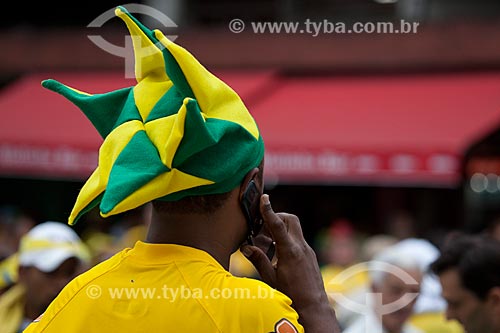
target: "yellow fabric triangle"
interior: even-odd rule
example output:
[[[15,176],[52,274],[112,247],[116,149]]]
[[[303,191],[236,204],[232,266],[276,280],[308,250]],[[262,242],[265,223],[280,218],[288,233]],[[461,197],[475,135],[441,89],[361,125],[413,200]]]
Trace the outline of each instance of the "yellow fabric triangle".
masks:
[[[85,208],[106,189],[111,169],[116,159],[120,153],[137,131],[144,129],[142,122],[134,120],[124,123],[113,130],[106,138],[101,146],[99,156],[99,165],[89,178],[80,191],[69,218],[69,224],[73,224],[76,218],[79,214]]]
[[[158,101],[173,84],[168,77],[165,68],[165,60],[162,52],[125,12],[118,8],[115,11],[117,16],[124,20],[130,32],[134,48],[135,62],[135,74],[138,84],[133,88],[135,103],[143,120],[147,118],[153,107]]]
[[[205,113],[208,118],[216,118],[238,123],[254,136],[257,141],[259,138],[259,131],[254,120],[235,91],[218,78],[211,73],[202,65],[185,49],[167,39],[160,30],[154,30],[155,36],[172,54],[181,68],[185,77],[191,88],[201,109]]]
[[[137,203],[139,202],[143,203],[151,201],[151,198],[158,198],[183,190],[199,186],[212,184],[215,182],[187,174],[177,169],[172,169],[171,171],[161,174],[148,183],[143,186],[118,204],[108,214],[100,214],[105,217],[120,213],[137,207]]]
[[[183,103],[177,114],[170,116],[156,119],[145,124],[146,132],[153,143],[158,149],[162,162],[170,169],[172,169],[172,162],[180,143],[184,135],[184,130],[186,114],[186,106],[190,98],[186,98]]]

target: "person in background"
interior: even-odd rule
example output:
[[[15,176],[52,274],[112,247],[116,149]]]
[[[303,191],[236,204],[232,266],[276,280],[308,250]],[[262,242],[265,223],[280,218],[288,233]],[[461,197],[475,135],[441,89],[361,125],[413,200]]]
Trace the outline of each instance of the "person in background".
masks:
[[[343,333],[420,333],[422,332],[408,323],[420,291],[420,285],[422,278],[422,272],[418,262],[415,258],[397,250],[397,244],[386,248],[379,253],[368,263],[366,267],[360,266],[360,269],[367,270],[370,280],[370,287],[365,297],[365,304],[358,303],[359,308],[341,300],[338,303],[354,312],[358,312],[358,316],[350,325],[346,327]]]
[[[18,265],[17,267],[18,255],[17,250],[18,250],[21,237],[29,231],[36,223],[33,217],[22,209],[16,206],[10,205],[4,205],[0,207],[0,295],[7,291],[17,280],[18,276]]]
[[[19,250],[16,254],[14,263],[17,270],[17,280],[0,298],[0,333],[17,333],[23,331],[25,327],[39,316],[70,280],[87,269],[90,258],[88,249],[74,230],[62,222],[48,221],[35,226],[21,238]]]
[[[18,253],[14,253],[7,258],[0,262],[0,296],[10,288],[14,284],[15,284],[18,278]]]
[[[365,262],[369,262],[379,253],[390,246],[395,245],[399,240],[395,237],[387,234],[380,233],[374,234],[367,237],[363,240],[360,249],[360,261]]]
[[[320,236],[321,240],[319,241],[320,245],[321,257],[324,262],[321,269],[332,271],[332,274],[336,274],[337,271],[340,271],[358,262],[359,258],[359,240],[352,224],[348,219],[339,219],[333,220],[324,233]]]
[[[500,241],[488,235],[476,235],[455,233],[447,239],[440,252],[439,256],[431,265],[432,271],[439,276],[440,283],[442,287],[442,294],[447,303],[446,316],[449,320],[454,319],[461,324],[467,333],[500,333]]]
[[[332,283],[339,274],[359,262],[359,242],[358,237],[351,222],[346,219],[342,218],[333,220],[326,230],[318,235],[318,240],[320,252],[323,263],[321,267],[321,271],[326,290],[331,304],[335,310],[340,324],[343,327],[347,326],[353,319],[356,314],[344,308],[338,304],[334,295],[339,293],[350,299],[355,299],[364,294],[367,285],[369,280],[367,270],[357,270],[358,273],[339,283]]]
[[[500,215],[497,215],[497,216],[493,218],[489,221],[488,222],[485,228],[484,233],[497,240],[500,241]]]
[[[390,213],[385,223],[385,233],[394,237],[399,240],[417,237],[417,222],[415,217],[412,213],[408,211],[403,209],[399,209],[394,211]]]
[[[22,209],[16,206],[8,205],[0,206],[0,261],[5,260],[16,252],[19,246],[19,242],[22,236],[32,228],[36,223],[33,217],[32,217]]]
[[[425,333],[462,333],[463,331],[458,323],[451,321],[447,321],[445,317],[446,302],[441,295],[441,288],[437,276],[430,271],[430,265],[439,255],[439,249],[428,240],[421,238],[408,238],[397,243],[397,245],[392,248],[403,255],[415,258],[418,262],[420,269],[423,273],[423,277],[418,298],[414,307],[413,313],[409,319],[409,323],[420,330]]]

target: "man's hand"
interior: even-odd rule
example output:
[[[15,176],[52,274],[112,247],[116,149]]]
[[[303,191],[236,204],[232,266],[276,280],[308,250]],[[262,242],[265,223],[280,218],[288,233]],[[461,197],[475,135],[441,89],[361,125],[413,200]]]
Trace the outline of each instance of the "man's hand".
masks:
[[[255,266],[261,276],[262,280],[291,298],[293,306],[299,314],[299,320],[307,333],[320,332],[340,332],[334,312],[329,303],[318,264],[315,252],[304,239],[299,220],[295,215],[283,213],[275,213],[270,204],[268,195],[264,194],[261,198],[260,207],[264,222],[265,230],[259,237],[267,239],[254,242],[257,246],[244,245],[241,250]],[[267,247],[261,248],[259,244],[269,243],[275,241],[276,260],[271,261],[266,255]]]

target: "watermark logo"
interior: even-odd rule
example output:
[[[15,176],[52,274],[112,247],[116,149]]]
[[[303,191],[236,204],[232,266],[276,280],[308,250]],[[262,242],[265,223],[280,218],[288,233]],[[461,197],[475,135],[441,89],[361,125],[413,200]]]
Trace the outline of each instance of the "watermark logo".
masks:
[[[418,297],[418,293],[414,292],[408,292],[404,294],[398,299],[386,304],[383,303],[382,295],[380,293],[370,292],[367,290],[365,294],[365,302],[361,303],[357,300],[353,300],[341,292],[328,292],[328,295],[340,306],[350,311],[364,316],[368,322],[370,315],[374,315],[378,316],[377,321],[380,327],[371,327],[372,332],[382,332],[382,316],[393,313],[405,307],[414,301]],[[375,272],[394,275],[406,285],[418,285],[419,283],[408,272],[397,266],[385,262],[377,261],[373,261],[369,263],[365,262],[354,265],[342,271],[327,283],[327,289],[338,290],[351,279],[369,272]],[[379,310],[376,314],[372,311],[376,306]]]
[[[245,28],[245,24],[243,20],[236,18],[229,22],[229,30],[233,33],[239,33],[243,32]]]
[[[121,46],[113,44],[104,39],[101,35],[86,35],[97,46],[108,53],[125,59],[125,78],[135,78],[135,69],[134,71],[135,61],[133,43],[135,39],[136,45],[139,45],[140,39],[138,36],[125,36],[124,46]],[[152,7],[142,4],[130,3],[130,4],[123,5],[131,14],[142,14],[153,18],[160,22],[165,28],[177,28],[177,24],[175,22],[162,12]],[[104,12],[87,25],[88,28],[98,28],[103,26],[108,21],[115,17],[115,7]],[[143,53],[144,55],[152,54],[155,50],[148,50],[146,46]],[[175,35],[165,35],[169,40],[173,41],[179,36]],[[159,48],[163,48],[164,47],[158,44]]]
[[[101,287],[97,285],[91,285],[86,288],[86,292],[87,296],[91,299],[97,299],[101,297],[102,293]]]
[[[99,285],[93,284],[87,287],[85,291],[88,298],[95,300],[102,298],[115,299],[133,299],[162,300],[170,302],[174,302],[179,300],[194,299],[241,299],[245,300],[264,299],[274,299],[274,289],[259,286],[256,288],[247,288],[243,287],[231,288],[193,288],[183,285],[172,287],[165,285],[154,287],[114,287],[102,288]]]
[[[344,22],[333,22],[326,19],[319,21],[314,21],[309,18],[303,21],[293,21],[289,22],[281,21],[250,21],[248,32],[256,34],[302,34],[316,37],[322,34],[413,34],[417,33],[419,22],[410,22],[403,20],[396,22],[355,22],[351,25]],[[229,30],[233,33],[241,33],[246,29],[247,25],[243,20],[236,18],[230,21],[228,25]]]

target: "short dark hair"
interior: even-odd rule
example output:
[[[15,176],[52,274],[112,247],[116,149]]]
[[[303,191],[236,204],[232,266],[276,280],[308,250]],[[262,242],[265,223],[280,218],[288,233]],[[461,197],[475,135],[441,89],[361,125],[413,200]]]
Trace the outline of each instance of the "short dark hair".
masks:
[[[169,201],[154,200],[152,203],[154,208],[157,212],[171,214],[190,214],[188,213],[206,214],[210,215],[223,206],[226,201],[229,197],[231,192],[227,192],[225,193],[185,197],[177,201],[167,202]],[[258,164],[259,171],[255,177],[260,184],[263,179],[263,160]]]
[[[433,272],[438,275],[450,269],[457,269],[462,285],[467,289],[473,292],[479,299],[484,300],[489,292],[493,287],[500,286],[500,241],[496,240],[489,236],[483,235],[459,234],[448,240],[441,250],[440,256],[432,263],[430,267]]]
[[[226,192],[226,193],[185,197],[177,201],[166,201],[156,200],[152,202],[154,208],[158,213],[177,214],[186,214],[190,213],[205,214],[211,214],[223,206],[226,200],[229,198],[230,192]]]

